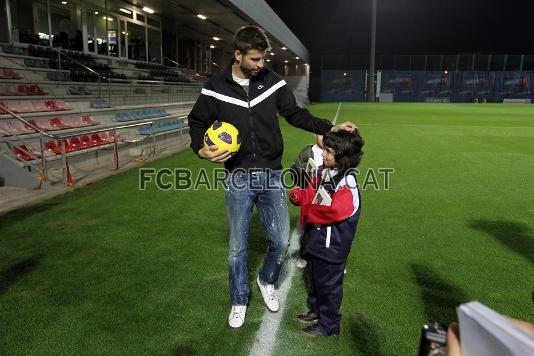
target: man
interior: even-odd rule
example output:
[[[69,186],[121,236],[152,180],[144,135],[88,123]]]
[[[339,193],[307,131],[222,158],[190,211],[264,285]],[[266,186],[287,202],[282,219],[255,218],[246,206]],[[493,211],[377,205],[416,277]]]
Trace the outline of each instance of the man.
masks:
[[[282,115],[292,125],[317,134],[323,134],[333,129],[345,129],[352,131],[356,126],[350,122],[334,127],[330,122],[312,116],[307,110],[299,108],[289,87],[277,74],[263,67],[265,57],[270,48],[269,41],[264,31],[254,26],[247,26],[238,30],[234,36],[234,57],[231,65],[211,78],[206,84],[189,116],[191,147],[199,157],[217,163],[223,163],[229,172],[227,177],[228,187],[225,192],[225,198],[230,229],[228,264],[229,272],[229,284],[232,307],[229,317],[229,327],[240,328],[244,323],[249,293],[247,262],[247,245],[253,205],[257,207],[261,222],[267,233],[268,248],[256,281],[268,310],[278,312],[280,305],[274,286],[277,281],[288,243],[289,233],[289,218],[286,197],[281,181],[283,143],[278,121],[278,114]],[[218,151],[216,146],[204,147],[203,137],[206,130],[215,120],[232,124],[239,130],[242,148],[234,155],[224,150]]]

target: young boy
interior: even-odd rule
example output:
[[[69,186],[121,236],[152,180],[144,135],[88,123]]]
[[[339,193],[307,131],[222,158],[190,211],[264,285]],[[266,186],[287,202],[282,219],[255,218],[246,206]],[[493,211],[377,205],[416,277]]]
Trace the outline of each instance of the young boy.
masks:
[[[305,189],[298,187],[291,192],[290,199],[293,204],[301,206],[300,223],[305,235],[304,255],[308,263],[307,269],[311,283],[308,293],[308,312],[298,316],[299,321],[313,324],[303,329],[304,333],[310,336],[322,336],[339,335],[341,316],[339,312],[342,300],[344,269],[355,233],[360,213],[360,197],[355,174],[353,170],[359,163],[363,154],[362,148],[364,141],[358,132],[339,131],[326,133],[323,138],[324,147],[323,156],[324,169],[320,177],[316,177]],[[323,200],[317,198],[319,189]]]

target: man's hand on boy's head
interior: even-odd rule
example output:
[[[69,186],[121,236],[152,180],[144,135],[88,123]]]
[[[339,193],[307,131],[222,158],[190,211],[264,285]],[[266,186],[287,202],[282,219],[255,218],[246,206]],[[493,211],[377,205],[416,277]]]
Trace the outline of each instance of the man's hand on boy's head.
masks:
[[[203,159],[216,163],[223,163],[230,159],[232,155],[232,153],[227,150],[223,150],[219,152],[217,152],[218,148],[216,145],[212,145],[207,147],[205,146],[201,148],[198,152],[198,156]]]
[[[335,132],[338,131],[343,130],[351,132],[353,132],[359,128],[353,123],[348,121],[341,124],[336,125],[331,128],[331,131]]]

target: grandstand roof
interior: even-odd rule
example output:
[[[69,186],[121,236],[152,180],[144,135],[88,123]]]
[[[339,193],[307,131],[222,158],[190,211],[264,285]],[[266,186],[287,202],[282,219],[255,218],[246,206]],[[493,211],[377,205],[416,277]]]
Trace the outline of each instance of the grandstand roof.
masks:
[[[276,60],[281,61],[287,60],[294,61],[296,56],[302,58],[302,63],[309,62],[309,52],[301,42],[270,7],[265,1],[260,0],[146,0],[140,1],[134,0],[133,3],[137,6],[147,6],[153,9],[160,15],[171,20],[175,20],[180,30],[180,37],[199,39],[211,39],[216,36],[222,40],[215,42],[219,46],[224,47],[225,51],[231,52],[232,37],[235,31],[241,27],[250,24],[259,26],[267,31],[271,40],[272,50],[275,54]],[[197,17],[199,13],[208,18],[204,20]],[[284,46],[289,50],[281,50]]]

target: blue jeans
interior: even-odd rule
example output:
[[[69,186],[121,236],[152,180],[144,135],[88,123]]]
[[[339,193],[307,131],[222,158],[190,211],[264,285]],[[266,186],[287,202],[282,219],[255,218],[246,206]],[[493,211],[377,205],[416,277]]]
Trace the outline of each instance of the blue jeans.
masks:
[[[289,237],[289,215],[287,205],[286,194],[281,181],[281,171],[267,170],[250,173],[242,171],[236,171],[229,174],[226,181],[228,186],[225,192],[225,198],[230,229],[229,250],[228,261],[230,294],[232,305],[247,305],[250,290],[249,286],[247,262],[248,256],[248,240],[254,203],[259,213],[260,220],[266,231],[268,247],[259,274],[260,281],[265,284],[273,284],[277,281],[287,248]]]

